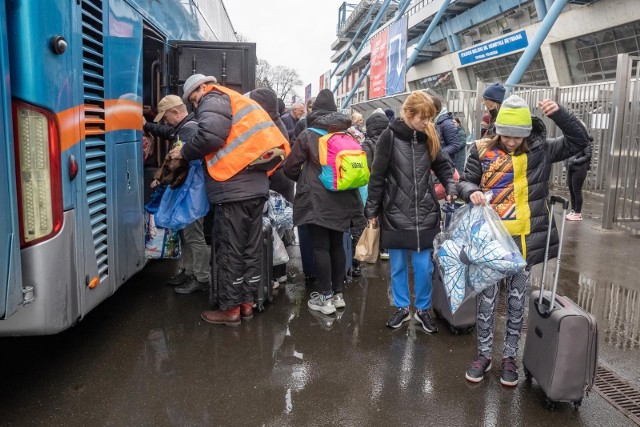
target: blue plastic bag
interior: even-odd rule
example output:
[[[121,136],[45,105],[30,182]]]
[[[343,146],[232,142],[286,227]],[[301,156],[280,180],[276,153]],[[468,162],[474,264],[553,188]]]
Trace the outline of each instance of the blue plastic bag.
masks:
[[[179,187],[174,189],[166,188],[156,214],[155,215],[155,221],[157,226],[163,228],[168,228],[174,230],[181,230],[196,220],[205,216],[208,212],[210,207],[205,187],[203,164],[200,160],[190,161],[189,171],[188,175],[184,183]]]
[[[148,259],[175,259],[181,257],[181,250],[180,237],[177,231],[169,229],[157,227],[154,216],[157,212],[166,188],[162,185],[151,195],[150,199],[145,205],[144,225],[145,227],[145,257]]]

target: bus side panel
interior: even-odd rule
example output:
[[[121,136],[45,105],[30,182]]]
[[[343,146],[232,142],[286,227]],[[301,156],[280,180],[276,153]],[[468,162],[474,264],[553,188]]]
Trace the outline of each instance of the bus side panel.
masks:
[[[0,201],[0,243],[0,320],[9,316],[15,311],[22,300],[22,283],[19,244],[19,234],[17,212],[17,194],[15,182],[13,139],[10,102],[10,70],[9,66],[6,15],[5,17],[4,1],[0,6]]]
[[[78,249],[72,244],[76,241],[75,232],[76,227],[74,211],[66,211],[64,215],[64,221],[61,231],[52,239],[21,251],[24,283],[28,284],[32,283],[40,286],[34,286],[35,300],[30,304],[23,307],[6,320],[0,321],[0,336],[42,335],[58,333],[72,326],[80,317],[78,295],[76,284],[76,275],[77,267],[73,257],[69,259],[63,258],[65,254],[73,254]],[[42,257],[43,253],[50,254]]]
[[[142,72],[142,25],[142,17],[123,0],[109,0],[108,38],[105,47],[105,73],[108,77],[105,82],[106,96],[110,103],[110,109],[107,115],[107,144],[112,161],[110,188],[111,193],[112,229],[113,241],[117,250],[111,251],[113,255],[115,276],[112,281],[113,291],[144,266],[143,194],[142,165]]]

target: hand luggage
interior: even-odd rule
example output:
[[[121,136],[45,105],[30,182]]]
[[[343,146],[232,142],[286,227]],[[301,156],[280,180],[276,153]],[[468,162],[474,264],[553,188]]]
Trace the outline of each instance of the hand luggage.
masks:
[[[443,284],[439,274],[438,268],[434,268],[432,279],[432,304],[434,313],[437,317],[446,321],[452,334],[457,335],[463,331],[470,333],[474,328],[476,324],[477,310],[477,298],[470,298],[465,300],[458,308],[455,313],[451,313],[451,307]],[[448,228],[455,210],[465,205],[454,203],[445,203],[442,208],[443,218],[443,231]]]
[[[573,402],[576,409],[580,406],[585,392],[590,390],[594,382],[597,364],[597,327],[595,317],[578,306],[569,298],[557,295],[558,274],[560,268],[565,218],[569,204],[566,199],[554,195],[550,201],[549,228],[540,290],[532,292],[529,305],[528,326],[523,359],[523,367],[527,379],[534,378],[546,395],[548,405],[552,407],[555,402]],[[559,201],[563,206],[563,211],[553,287],[551,291],[544,291],[554,206]]]
[[[258,287],[256,303],[257,312],[263,312],[265,303],[271,302],[273,299],[273,237],[273,231],[270,224],[263,224],[263,243],[261,280]]]

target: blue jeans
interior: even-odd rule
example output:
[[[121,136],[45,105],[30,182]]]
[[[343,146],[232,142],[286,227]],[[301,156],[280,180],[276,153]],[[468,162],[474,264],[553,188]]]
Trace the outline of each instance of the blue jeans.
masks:
[[[431,257],[432,249],[424,250],[420,252],[404,249],[389,249],[391,272],[391,286],[394,303],[396,307],[409,307],[410,303],[409,277],[408,260],[410,253],[414,276],[415,307],[420,310],[425,310],[431,308],[432,275],[433,269],[433,265]]]

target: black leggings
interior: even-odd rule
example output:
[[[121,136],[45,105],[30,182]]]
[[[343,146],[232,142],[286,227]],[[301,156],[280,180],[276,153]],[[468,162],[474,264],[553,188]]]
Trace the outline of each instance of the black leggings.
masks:
[[[343,232],[329,229],[313,224],[308,225],[311,236],[313,251],[313,256],[314,268],[317,282],[321,288],[323,294],[338,293],[342,293],[346,262],[343,244]]]
[[[587,168],[583,169],[573,170],[568,171],[567,179],[569,187],[571,202],[571,207],[575,213],[581,213],[582,206],[583,200],[582,195],[582,191],[583,185],[587,175]]]

